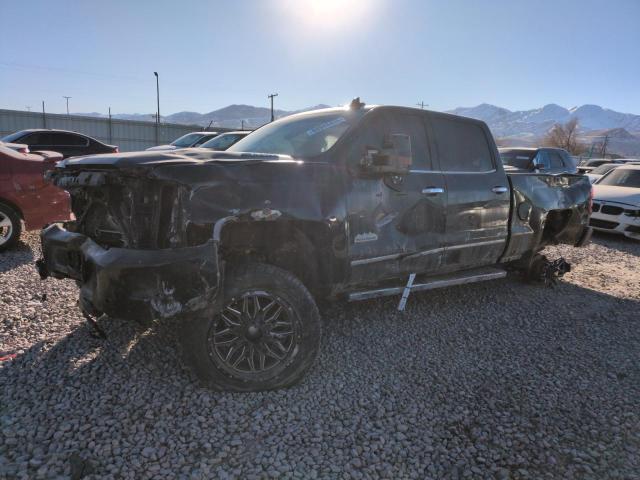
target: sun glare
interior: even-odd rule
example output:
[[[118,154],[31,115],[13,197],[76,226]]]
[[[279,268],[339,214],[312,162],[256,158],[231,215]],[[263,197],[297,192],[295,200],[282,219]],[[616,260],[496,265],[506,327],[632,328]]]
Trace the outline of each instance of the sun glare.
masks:
[[[369,19],[377,2],[373,0],[282,0],[282,6],[285,14],[295,22],[296,26],[305,32],[313,35],[322,31],[335,33],[339,31],[346,32],[350,29],[360,29]]]

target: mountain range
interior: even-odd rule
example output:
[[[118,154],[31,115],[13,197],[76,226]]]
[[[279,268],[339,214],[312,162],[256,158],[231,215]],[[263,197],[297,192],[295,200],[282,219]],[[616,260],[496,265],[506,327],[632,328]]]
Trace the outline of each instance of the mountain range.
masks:
[[[484,103],[474,107],[460,107],[447,112],[486,121],[493,134],[502,145],[516,145],[527,146],[536,145],[541,137],[557,123],[564,123],[574,118],[578,119],[580,139],[588,145],[601,142],[604,137],[608,137],[608,152],[626,156],[640,156],[640,115],[619,112],[596,105],[584,105],[568,109],[556,104],[549,104],[536,109],[514,111],[494,105]],[[270,108],[236,104],[206,113],[184,111],[161,117],[163,122],[205,126],[233,128],[254,128],[270,121]],[[154,114],[115,114],[113,118],[132,120],[154,121]],[[278,118],[302,111],[329,107],[322,104],[296,111],[275,110],[274,115]],[[105,117],[105,115],[96,113],[78,114],[79,115]]]
[[[484,103],[470,108],[460,107],[448,112],[485,121],[500,144],[507,146],[535,146],[542,136],[556,124],[565,123],[575,117],[578,121],[579,139],[588,146],[601,144],[607,136],[607,152],[625,156],[640,156],[640,115],[619,112],[596,105],[584,105],[568,109],[556,104],[549,104],[537,109],[517,111],[513,111],[493,105]]]
[[[202,114],[197,112],[184,111],[161,117],[163,122],[191,125],[219,127],[234,128],[239,128],[243,126],[246,128],[254,128],[269,122],[271,113],[269,108],[246,105],[238,105],[234,104],[211,112]],[[115,114],[111,118],[128,120],[149,121],[155,121],[155,114],[139,114]],[[296,111],[274,110],[274,116],[278,118],[299,112],[329,107],[328,105],[320,104],[315,106]],[[78,113],[74,115],[97,117],[107,117],[103,114],[94,112],[90,113]]]

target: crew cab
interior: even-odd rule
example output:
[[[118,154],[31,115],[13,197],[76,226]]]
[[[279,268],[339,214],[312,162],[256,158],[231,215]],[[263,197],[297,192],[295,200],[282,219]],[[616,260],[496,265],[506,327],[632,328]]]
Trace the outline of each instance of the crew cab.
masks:
[[[558,243],[580,246],[588,242],[591,186],[586,176],[569,174],[552,175],[522,171],[507,175],[488,127],[482,121],[434,112],[394,106],[366,106],[356,99],[349,107],[318,110],[292,115],[263,126],[222,153],[202,149],[105,155],[66,160],[50,175],[55,184],[71,192],[76,221],[46,228],[42,233],[43,259],[38,263],[42,277],[74,278],[80,286],[80,306],[90,319],[102,314],[136,321],[167,317],[183,323],[179,329],[185,359],[199,377],[213,388],[238,391],[282,388],[298,382],[312,365],[320,346],[321,326],[316,299],[361,299],[504,277],[508,268],[531,272],[545,246]]]

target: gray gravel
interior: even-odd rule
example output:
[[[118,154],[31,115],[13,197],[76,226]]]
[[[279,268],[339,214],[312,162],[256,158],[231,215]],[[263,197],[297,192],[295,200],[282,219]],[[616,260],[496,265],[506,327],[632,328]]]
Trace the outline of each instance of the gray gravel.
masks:
[[[16,358],[0,362],[0,478],[407,478],[626,478],[640,478],[640,243],[612,237],[597,237],[587,249],[553,248],[574,262],[574,270],[552,291],[511,279],[412,295],[406,313],[395,313],[396,299],[332,306],[324,313],[325,337],[318,364],[302,384],[286,391],[252,394],[219,394],[202,389],[180,368],[170,322],[145,332],[117,319],[101,321],[109,336],[107,342],[92,338],[75,304],[77,292],[72,281],[39,280],[31,260],[39,255],[36,235],[27,235],[19,250],[0,255],[0,354],[17,353]]]

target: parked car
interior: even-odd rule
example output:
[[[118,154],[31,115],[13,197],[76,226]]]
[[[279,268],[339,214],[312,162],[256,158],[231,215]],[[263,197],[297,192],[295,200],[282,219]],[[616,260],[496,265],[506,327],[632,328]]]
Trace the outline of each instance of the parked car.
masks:
[[[500,148],[499,151],[503,164],[518,169],[530,171],[543,171],[546,173],[577,173],[577,166],[574,159],[565,150],[557,148]]]
[[[200,145],[201,148],[208,148],[213,150],[222,151],[227,150],[231,146],[236,143],[240,140],[248,135],[251,131],[235,131],[223,133],[215,137]]]
[[[221,132],[211,132],[203,131],[201,132],[194,132],[186,134],[173,141],[173,142],[167,145],[161,145],[152,147],[145,149],[148,151],[153,151],[174,150],[184,148],[196,147],[219,135]]]
[[[633,239],[640,240],[640,165],[626,164],[613,169],[603,176],[594,186],[594,192],[593,211],[590,224],[594,229],[622,234]]]
[[[591,183],[595,182],[611,170],[616,168],[622,165],[621,163],[604,163],[589,171],[586,175],[589,179]]]
[[[508,267],[538,278],[550,270],[541,251],[549,244],[583,245],[588,241],[591,185],[585,176],[568,174],[549,175],[522,170],[506,175],[488,125],[478,120],[405,107],[366,106],[355,100],[349,108],[332,108],[291,115],[261,127],[224,152],[188,149],[175,153],[130,153],[113,156],[65,160],[51,174],[55,184],[70,191],[77,221],[51,226],[42,232],[43,259],[37,263],[41,275],[76,279],[80,288],[80,306],[86,314],[143,321],[163,317],[183,322],[179,330],[186,361],[209,386],[219,389],[242,391],[282,388],[298,382],[311,367],[320,347],[321,325],[315,298],[358,300],[505,277]]]
[[[625,163],[622,159],[617,159],[593,158],[595,159],[590,159],[581,161],[578,167],[579,172],[584,173],[589,173],[597,167],[601,166],[601,165],[610,163],[621,164]]]
[[[0,144],[0,252],[10,248],[18,241],[22,230],[22,221],[27,230],[39,229],[55,221],[66,221],[70,219],[69,194],[44,180],[43,173],[54,166],[55,162],[62,160],[62,154],[54,152],[21,153]]]
[[[62,154],[64,158],[75,156],[81,156],[93,154],[110,153],[118,153],[118,146],[108,145],[88,136],[75,132],[62,130],[46,129],[30,129],[16,132],[1,139],[4,142],[27,144],[31,152],[40,151],[54,151]]]

